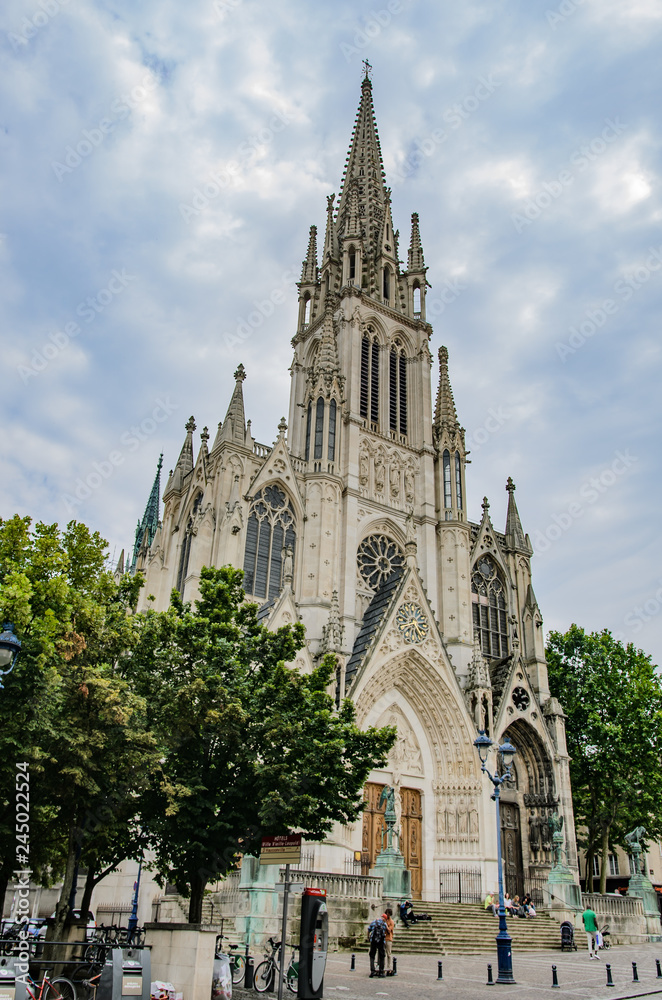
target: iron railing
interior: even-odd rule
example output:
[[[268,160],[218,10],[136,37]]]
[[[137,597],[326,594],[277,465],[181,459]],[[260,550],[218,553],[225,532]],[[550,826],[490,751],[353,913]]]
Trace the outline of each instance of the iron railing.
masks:
[[[482,899],[482,877],[480,867],[456,867],[440,868],[440,901],[448,903],[480,903]]]

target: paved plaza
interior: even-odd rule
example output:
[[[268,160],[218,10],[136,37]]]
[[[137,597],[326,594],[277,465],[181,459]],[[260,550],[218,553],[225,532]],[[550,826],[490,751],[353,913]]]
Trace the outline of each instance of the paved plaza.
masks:
[[[496,979],[496,950],[479,955],[442,957],[443,981],[437,979],[438,955],[398,956],[398,976],[393,978],[369,978],[369,960],[366,953],[356,954],[356,971],[350,971],[350,954],[329,955],[323,996],[347,1000],[363,1000],[367,998],[413,998],[448,1000],[496,999],[505,993],[509,996],[590,998],[594,1000],[621,1000],[632,997],[662,995],[662,979],[657,979],[655,958],[662,958],[662,943],[633,946],[618,946],[602,952],[599,961],[589,961],[585,943],[578,938],[578,952],[543,951],[512,956],[516,985],[487,985],[487,964],[491,962]],[[611,964],[614,986],[606,987],[606,962]],[[552,965],[556,965],[560,989],[552,989]],[[234,987],[234,995],[243,999],[257,995]],[[637,963],[639,983],[632,982],[632,961]]]

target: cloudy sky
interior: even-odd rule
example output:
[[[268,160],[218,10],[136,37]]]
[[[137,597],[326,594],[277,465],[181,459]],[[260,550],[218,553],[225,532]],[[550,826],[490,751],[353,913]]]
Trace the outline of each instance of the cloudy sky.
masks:
[[[359,98],[362,59],[372,62],[374,99],[396,224],[407,237],[410,212],[418,210],[429,278],[428,315],[434,325],[433,350],[447,344],[457,408],[473,451],[467,477],[471,519],[479,519],[481,498],[488,495],[496,528],[504,528],[507,475],[514,477],[522,521],[536,548],[534,584],[547,629],[609,627],[662,661],[662,549],[659,529],[662,236],[659,78],[662,10],[659,0],[522,0],[304,2],[300,0],[140,0],[4,0],[2,16],[2,218],[0,225],[3,378],[0,513],[66,523],[73,515],[101,531],[115,555],[130,544],[163,449],[165,472],[175,463],[189,414],[212,432],[224,416],[238,362],[246,366],[245,399],[255,438],[269,444],[287,407],[296,297],[291,268],[300,269],[311,222],[323,227],[327,194],[337,191]],[[251,321],[251,335],[237,344],[236,328]],[[272,309],[268,297],[282,288],[286,301]]]

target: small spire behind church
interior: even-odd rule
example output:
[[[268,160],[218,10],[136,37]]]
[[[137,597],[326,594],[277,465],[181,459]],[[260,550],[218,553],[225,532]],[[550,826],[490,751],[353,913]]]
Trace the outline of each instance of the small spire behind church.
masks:
[[[147,545],[151,545],[159,523],[160,491],[160,477],[163,461],[163,453],[159,457],[155,479],[147,503],[142,520],[137,525],[130,569],[131,574],[135,572],[138,556],[143,540],[146,539]]]
[[[425,266],[420,234],[418,213],[412,213],[411,220],[411,230],[410,245],[408,255],[408,272],[424,272],[427,270]]]

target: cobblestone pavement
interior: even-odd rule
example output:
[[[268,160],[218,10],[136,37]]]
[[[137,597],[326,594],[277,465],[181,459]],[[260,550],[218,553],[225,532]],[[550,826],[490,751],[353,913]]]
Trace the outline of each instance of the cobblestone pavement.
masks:
[[[662,943],[633,946],[617,946],[601,952],[599,961],[591,961],[578,940],[578,952],[542,951],[513,954],[513,966],[516,984],[487,986],[487,963],[492,963],[494,979],[497,973],[496,951],[474,956],[443,956],[443,981],[437,979],[438,955],[402,956],[397,960],[398,977],[369,978],[369,960],[365,953],[356,955],[356,970],[350,971],[350,954],[332,954],[328,957],[323,996],[340,1000],[371,1000],[375,998],[438,1000],[495,1000],[505,992],[510,997],[515,994],[538,1000],[545,996],[555,999],[564,996],[577,1000],[623,1000],[627,998],[662,995],[662,979],[657,978],[655,959],[662,959]],[[234,996],[239,1000],[255,999],[258,994],[234,987]],[[552,991],[552,965],[556,965],[560,988]],[[614,987],[606,987],[606,963],[611,965]],[[640,982],[633,982],[632,962],[636,962]],[[284,997],[293,996],[285,989]]]

